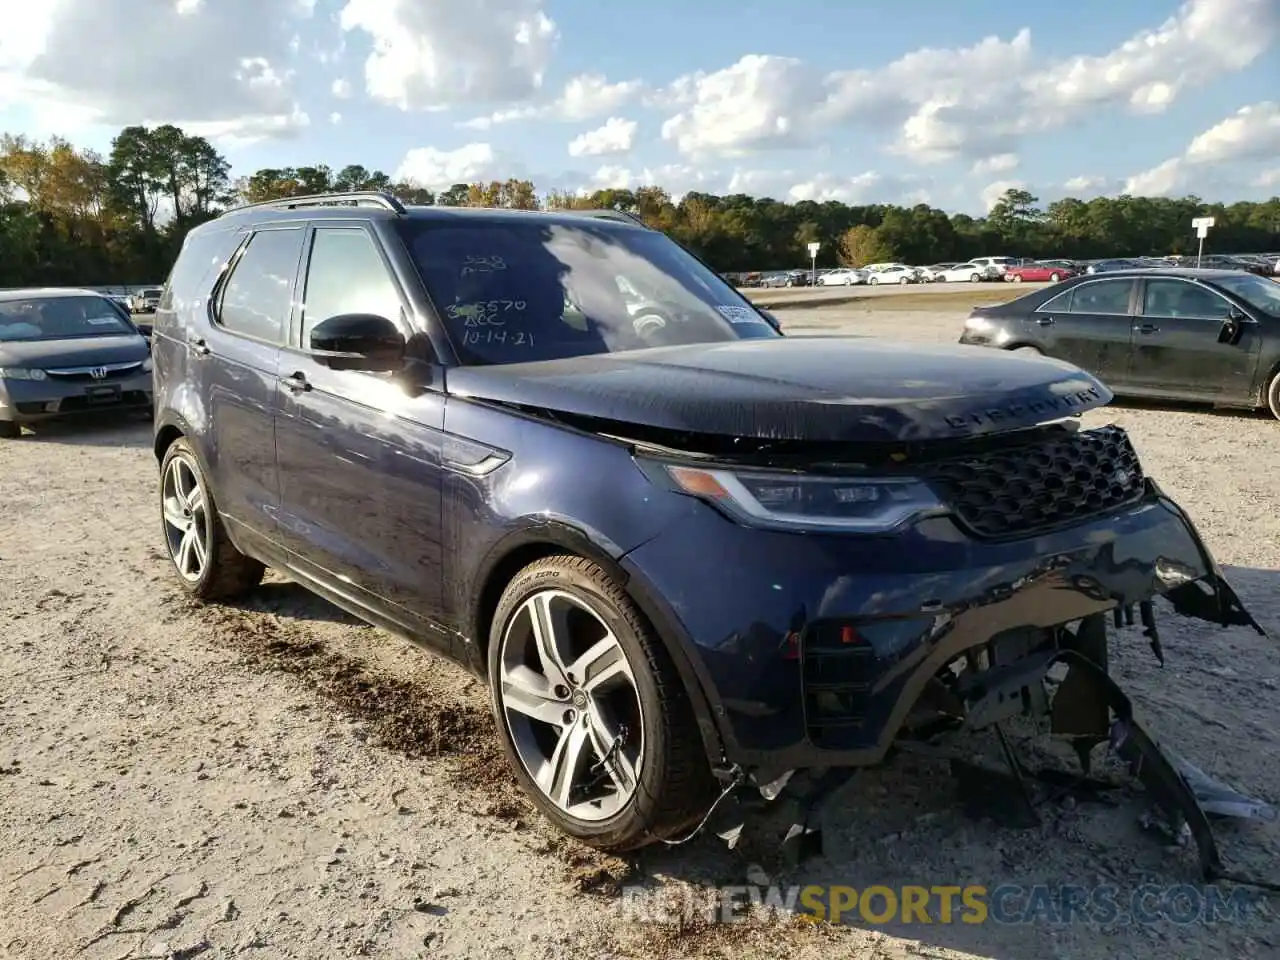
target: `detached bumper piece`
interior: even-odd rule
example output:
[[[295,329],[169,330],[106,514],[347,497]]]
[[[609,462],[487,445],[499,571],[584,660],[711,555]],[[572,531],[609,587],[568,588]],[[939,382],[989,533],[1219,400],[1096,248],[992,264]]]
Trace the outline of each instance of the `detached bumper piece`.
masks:
[[[1218,782],[1187,761],[1161,748],[1135,719],[1131,701],[1108,674],[1106,614],[1084,617],[1077,630],[1063,634],[1063,641],[967,676],[956,691],[965,704],[965,728],[994,728],[1010,771],[1006,772],[959,759],[925,741],[899,740],[897,749],[950,760],[964,808],[977,815],[999,813],[1003,822],[1030,827],[1039,822],[1034,781],[1050,786],[1049,798],[1078,793],[1095,799],[1124,785],[1088,776],[1091,748],[1106,742],[1144,787],[1159,816],[1157,821],[1177,842],[1188,837],[1195,845],[1204,882],[1225,881],[1280,892],[1280,883],[1248,877],[1229,869],[1223,861],[1210,824],[1209,815],[1276,822],[1277,809]],[[823,852],[817,812],[826,800],[856,774],[856,767],[792,771],[768,784],[754,781],[739,769],[726,774],[725,798],[734,793],[730,803],[717,810],[712,829],[733,849],[742,841],[748,821],[765,808],[784,812],[780,851],[791,866]],[[1059,769],[1029,770],[1019,762],[1001,726],[1057,663],[1069,667],[1048,709],[1053,733],[1074,740],[1084,775]],[[1211,595],[1190,584],[1205,599],[1201,607],[1185,607],[1181,612],[1216,622],[1251,626],[1265,635],[1225,582],[1216,576]],[[1157,654],[1160,646],[1146,603],[1142,618]],[[843,671],[856,674],[857,657],[850,657]],[[857,686],[862,678],[847,675],[840,686]],[[749,781],[755,790],[740,791]],[[856,723],[859,718],[845,717],[845,723]]]

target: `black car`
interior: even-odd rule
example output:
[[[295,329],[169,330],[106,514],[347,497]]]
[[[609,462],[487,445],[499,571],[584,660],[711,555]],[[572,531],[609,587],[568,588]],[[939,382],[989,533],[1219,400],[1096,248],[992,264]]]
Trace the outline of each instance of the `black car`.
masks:
[[[153,396],[149,343],[124,309],[110,297],[88,290],[54,288],[0,291],[0,438],[18,438],[22,424],[33,424],[45,420],[132,409],[148,410]]]
[[[1180,611],[1218,623],[1251,623],[1185,513],[1148,477],[1122,428],[1083,430],[1069,414],[1106,404],[1111,393],[1092,376],[1067,365],[951,346],[915,347],[863,338],[786,338],[762,312],[675,241],[622,214],[407,206],[382,193],[291,199],[233,210],[189,232],[154,322],[158,525],[178,582],[200,599],[230,598],[256,588],[268,564],[356,615],[463,664],[484,680],[511,771],[536,804],[561,830],[604,849],[625,850],[694,833],[721,796],[742,788],[776,796],[794,773],[877,764],[907,731],[957,729],[1048,704],[1044,675],[1059,660],[1072,664],[1062,688],[1080,734],[1108,738],[1106,700],[1126,708],[1099,676],[1106,661],[1106,611],[1166,596]],[[1127,712],[1122,742],[1143,749]],[[1167,769],[1159,753],[1146,749],[1143,769]]]
[[[1170,267],[1107,273],[1105,277],[1086,276],[1000,304],[975,308],[965,324],[960,343],[1040,354],[1067,361],[1099,377],[1118,395],[1183,400],[1250,409],[1268,408],[1280,418],[1280,284],[1245,272]]]

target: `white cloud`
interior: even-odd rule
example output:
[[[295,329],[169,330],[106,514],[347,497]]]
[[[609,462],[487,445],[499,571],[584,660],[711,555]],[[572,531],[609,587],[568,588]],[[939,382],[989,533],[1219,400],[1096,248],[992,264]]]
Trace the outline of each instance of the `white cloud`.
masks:
[[[1124,192],[1136,195],[1165,196],[1180,192],[1198,192],[1207,183],[1221,182],[1224,178],[1224,169],[1237,164],[1271,158],[1280,152],[1280,101],[1266,101],[1244,107],[1194,138],[1181,156],[1168,159],[1152,168],[1134,175],[1126,181]],[[1268,186],[1255,182],[1255,186]]]
[[[568,151],[571,156],[578,157],[611,156],[630,152],[634,145],[638,128],[638,122],[617,117],[611,117],[600,128],[581,134],[569,143]]]
[[[62,123],[62,135],[74,135],[75,128],[91,124],[113,125],[175,123],[189,129],[215,130],[230,141],[242,142],[264,136],[287,136],[306,124],[306,115],[296,102],[291,64],[296,56],[292,41],[309,12],[293,0],[220,0],[216,3],[171,2],[161,7],[151,0],[44,0],[0,0],[0,21],[6,25],[0,36],[0,106],[16,104],[28,107],[46,123]],[[112,51],[112,55],[92,55],[86,51]]]
[[[462,122],[459,126],[477,130],[487,130],[497,125],[523,120],[548,119],[571,122],[580,122],[608,114],[634,100],[645,87],[639,80],[611,82],[602,74],[583,74],[571,78],[557,98],[549,102],[508,108]]]
[[[362,30],[372,39],[373,47],[365,63],[365,87],[371,98],[407,110],[435,110],[463,104],[510,102],[526,99],[539,91],[558,38],[557,27],[541,8],[540,0],[485,0],[479,4],[460,0],[347,0],[338,19],[344,31]]]
[[[851,204],[922,202],[920,198],[928,195],[919,189],[917,180],[888,176],[872,170],[850,177],[842,177],[830,174],[821,174],[791,186],[787,192],[787,199],[794,201],[814,201],[819,202],[836,201]]]
[[[1253,186],[1266,189],[1280,188],[1280,167],[1261,172],[1252,182]]]
[[[341,123],[342,119],[342,113],[334,111],[330,114],[329,121],[331,125],[337,125]]]
[[[980,198],[983,206],[984,212],[989,213],[1009,189],[1026,189],[1026,183],[1021,180],[999,180],[989,184],[980,191]]]
[[[412,181],[434,190],[444,190],[455,184],[508,178],[517,175],[517,165],[512,158],[498,152],[489,143],[471,143],[449,152],[427,147],[410,149],[393,175],[393,179]]]
[[[963,157],[975,161],[1010,153],[1026,135],[1062,127],[1114,105],[1144,114],[1166,109],[1183,91],[1254,63],[1280,36],[1280,4],[1273,0],[1190,0],[1157,28],[1141,31],[1101,56],[1078,56],[1055,62],[1033,49],[1030,29],[1023,29],[1007,41],[993,35],[963,49],[918,49],[881,68],[823,73],[799,59],[749,54],[725,69],[678,77],[654,102],[670,104],[677,110],[664,124],[663,136],[688,156],[731,156],[765,148],[808,144],[828,136],[833,124],[856,122],[899,128],[892,150],[925,164]]]
[[[1074,194],[1099,195],[1108,191],[1113,184],[1111,179],[1107,177],[1094,175],[1080,175],[1068,179],[1063,185],[1063,189]]]
[[[972,168],[972,173],[976,175],[990,175],[1010,172],[1018,167],[1020,162],[1018,155],[1013,153],[1002,153],[983,158],[975,163]]]
[[[338,78],[333,81],[331,88],[331,92],[333,96],[339,99],[346,99],[351,97],[353,91],[351,83],[344,78]]]

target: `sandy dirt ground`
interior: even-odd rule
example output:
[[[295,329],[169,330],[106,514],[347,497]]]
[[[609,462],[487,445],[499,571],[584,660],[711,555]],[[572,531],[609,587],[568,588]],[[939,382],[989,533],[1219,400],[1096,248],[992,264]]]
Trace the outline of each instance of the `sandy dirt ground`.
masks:
[[[1045,807],[1040,827],[1026,830],[961,813],[944,764],[916,758],[858,777],[829,804],[827,855],[789,873],[763,852],[729,852],[712,836],[624,861],[595,854],[555,836],[529,809],[502,768],[480,684],[275,578],[242,606],[199,607],[179,595],[161,548],[148,424],[50,428],[0,449],[0,958],[52,958],[626,957],[1153,958],[1275,957],[1280,954],[1280,902],[1264,900],[1220,922],[1110,922],[941,923],[820,925],[754,916],[733,924],[635,922],[621,888],[642,884],[646,904],[720,884],[962,885],[1069,884],[1115,890],[1122,904],[1134,891],[1197,881],[1193,856],[1140,830],[1141,793],[1121,790],[1108,804],[1062,802]],[[1260,797],[1280,801],[1280,667],[1275,640],[1165,615],[1161,626],[1169,664],[1159,668],[1136,627],[1114,637],[1114,667],[1152,733],[1213,773]],[[1254,614],[1280,638],[1280,425],[1265,418],[1167,407],[1118,407],[1088,416],[1090,423],[1116,421],[1130,430],[1148,469],[1187,507]],[[954,340],[962,314],[871,310],[865,306],[780,313],[792,334],[862,333],[920,342]],[[1257,873],[1280,873],[1280,824],[1226,823],[1218,834],[1228,860]]]

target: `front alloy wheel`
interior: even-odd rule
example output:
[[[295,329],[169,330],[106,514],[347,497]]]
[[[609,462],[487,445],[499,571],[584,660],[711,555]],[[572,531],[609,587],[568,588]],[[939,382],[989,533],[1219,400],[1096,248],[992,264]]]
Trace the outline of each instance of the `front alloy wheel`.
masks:
[[[560,831],[601,849],[619,852],[635,849],[688,828],[706,812],[715,788],[690,701],[667,651],[627,595],[599,565],[580,557],[558,556],[538,561],[519,573],[506,588],[496,610],[489,638],[488,670],[493,710],[504,751],[518,782],[537,807]]]

